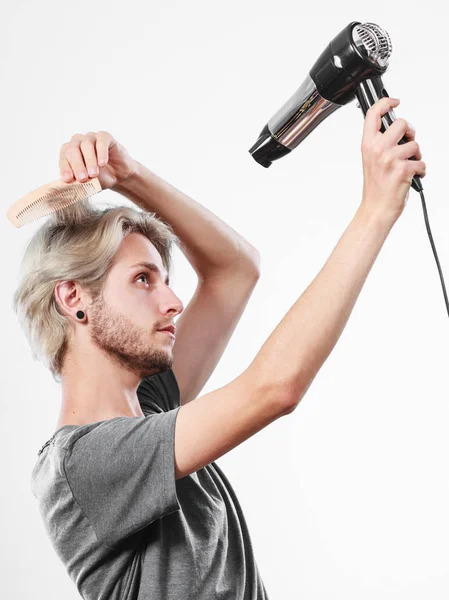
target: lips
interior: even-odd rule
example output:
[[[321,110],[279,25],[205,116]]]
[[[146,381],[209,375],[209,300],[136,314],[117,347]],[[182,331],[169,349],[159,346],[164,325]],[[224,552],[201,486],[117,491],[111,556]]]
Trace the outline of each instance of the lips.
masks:
[[[171,325],[157,331],[168,331],[172,333],[174,336],[176,330],[175,326]]]

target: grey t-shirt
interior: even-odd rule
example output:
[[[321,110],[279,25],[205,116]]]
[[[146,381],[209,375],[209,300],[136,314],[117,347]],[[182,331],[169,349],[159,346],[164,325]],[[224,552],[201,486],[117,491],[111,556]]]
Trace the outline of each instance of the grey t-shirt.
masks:
[[[240,504],[227,478],[214,461],[195,472],[180,479],[175,480],[174,443],[176,418],[180,407],[179,389],[173,370],[142,379],[137,392],[144,417],[118,417],[85,425],[64,425],[40,449],[31,477],[31,491],[38,501],[39,510],[52,545],[84,600],[269,600],[256,563],[250,537]]]

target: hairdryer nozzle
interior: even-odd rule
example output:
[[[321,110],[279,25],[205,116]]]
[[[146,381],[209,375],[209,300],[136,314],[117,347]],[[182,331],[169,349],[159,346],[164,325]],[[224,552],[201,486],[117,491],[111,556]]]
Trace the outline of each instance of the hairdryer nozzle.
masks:
[[[254,145],[250,148],[249,152],[258,163],[267,168],[273,163],[271,162],[289,153],[291,150],[276,141],[276,139],[272,136],[267,124],[266,124],[260,134]]]
[[[353,30],[353,41],[362,53],[379,66],[384,68],[388,65],[388,61],[392,52],[392,44],[389,34],[375,23],[368,22],[357,24]]]

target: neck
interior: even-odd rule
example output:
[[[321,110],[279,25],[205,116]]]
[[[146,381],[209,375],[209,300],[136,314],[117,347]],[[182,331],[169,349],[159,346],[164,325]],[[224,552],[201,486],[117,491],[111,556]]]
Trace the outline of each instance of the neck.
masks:
[[[86,351],[84,347],[82,358],[75,351],[66,357],[61,375],[62,393],[62,402],[57,427],[67,424],[75,424],[80,425],[105,420],[121,416],[144,416],[136,392],[142,378],[137,374],[131,372],[113,361],[102,352],[95,349]]]

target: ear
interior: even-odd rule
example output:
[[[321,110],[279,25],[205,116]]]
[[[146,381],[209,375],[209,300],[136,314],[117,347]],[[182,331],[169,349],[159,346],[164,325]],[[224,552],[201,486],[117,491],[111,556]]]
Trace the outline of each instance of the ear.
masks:
[[[72,280],[67,281],[62,281],[57,283],[54,289],[54,294],[56,302],[61,312],[66,316],[70,316],[76,320],[76,314],[79,309],[85,311],[84,303],[81,297],[81,289],[78,283]]]

